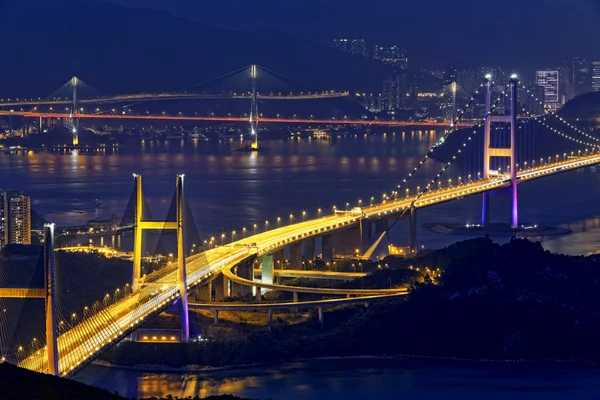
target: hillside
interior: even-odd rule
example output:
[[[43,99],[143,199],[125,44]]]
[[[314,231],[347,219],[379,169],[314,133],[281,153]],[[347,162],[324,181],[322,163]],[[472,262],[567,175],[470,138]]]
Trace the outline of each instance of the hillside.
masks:
[[[0,76],[1,96],[48,95],[74,75],[100,90],[102,94],[146,91],[172,91],[196,84],[251,64],[257,64],[326,89],[379,90],[384,77],[391,72],[390,67],[361,57],[333,50],[325,46],[300,39],[292,35],[271,29],[257,29],[250,31],[233,31],[209,27],[159,11],[147,9],[131,9],[106,3],[66,0],[51,1],[32,0],[27,2],[13,1],[0,15],[0,34],[3,39],[3,60],[3,72]]]

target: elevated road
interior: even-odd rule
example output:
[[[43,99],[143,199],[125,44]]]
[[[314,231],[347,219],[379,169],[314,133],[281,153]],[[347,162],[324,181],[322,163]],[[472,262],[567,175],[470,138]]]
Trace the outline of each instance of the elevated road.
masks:
[[[368,273],[358,272],[343,272],[329,271],[307,270],[274,269],[273,272],[274,276],[285,278],[298,278],[317,279],[340,280],[345,281],[357,279],[366,276]],[[254,272],[256,276],[262,274],[262,269],[255,269]]]
[[[414,203],[415,208],[424,208],[459,198],[507,186],[510,181],[509,177],[503,175],[454,187],[428,192],[419,198],[411,197],[385,202],[365,208],[360,216],[349,212],[317,218],[256,234],[237,241],[227,246],[218,247],[187,258],[188,283],[190,287],[210,278],[213,274],[221,272],[229,275],[232,267],[255,256],[269,253],[291,243],[300,241],[306,238],[349,227],[358,223],[364,218],[394,217],[400,215]],[[178,297],[177,272],[175,271],[155,281],[162,289],[158,294],[150,285],[110,306],[89,316],[81,323],[61,334],[59,338],[59,370],[61,375],[66,376],[70,375],[89,362],[103,350],[113,345],[132,331],[144,321],[165,309]],[[519,183],[562,172],[600,163],[600,155],[594,154],[518,172]],[[46,354],[44,350],[40,350],[18,363],[23,367],[42,372],[47,370]],[[374,295],[391,294],[400,294],[383,290],[373,293]],[[368,291],[356,291],[356,295],[365,295]],[[267,287],[260,282],[259,287]],[[298,288],[301,292],[307,288]]]
[[[77,99],[78,104],[97,104],[121,102],[184,100],[223,99],[252,99],[251,94],[235,93],[212,94],[190,93],[144,93],[138,94],[121,95],[83,99]],[[323,92],[325,93],[277,94],[263,94],[257,93],[257,98],[265,100],[302,100],[325,99],[348,97],[349,92]],[[0,107],[17,107],[47,105],[72,105],[72,99],[61,99],[19,100],[17,99],[13,101],[0,102]]]
[[[263,123],[308,124],[329,125],[362,125],[385,126],[412,127],[427,127],[448,128],[448,123],[442,122],[420,121],[371,120],[333,119],[308,119],[262,118],[258,122]],[[145,115],[123,114],[89,114],[81,113],[76,116],[80,119],[104,120],[163,121],[183,122],[187,121],[224,122],[238,122],[247,123],[249,118],[235,117],[214,117],[192,116],[178,115],[180,116],[162,115]],[[56,118],[67,119],[71,117],[70,113],[56,112],[7,111],[0,111],[0,116],[21,116],[31,118]],[[469,127],[473,124],[461,123],[455,125],[459,127]]]

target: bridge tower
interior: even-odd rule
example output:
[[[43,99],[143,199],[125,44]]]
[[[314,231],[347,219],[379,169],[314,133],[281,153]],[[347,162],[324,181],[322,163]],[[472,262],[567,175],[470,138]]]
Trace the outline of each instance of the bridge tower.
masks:
[[[77,117],[78,111],[77,98],[77,94],[78,78],[74,76],[71,80],[72,92],[72,107],[71,111],[70,118],[72,133],[72,144],[77,147],[78,144],[78,134],[79,120]]]
[[[139,291],[141,287],[141,260],[143,239],[143,230],[161,230],[165,229],[177,231],[178,278],[178,282],[181,298],[181,339],[186,343],[189,339],[188,295],[187,286],[187,279],[183,230],[184,226],[184,175],[177,175],[176,180],[176,221],[162,221],[144,220],[142,213],[143,201],[142,176],[138,174],[134,174],[134,201],[135,205],[134,220],[134,254],[133,267],[132,288],[133,292]]]
[[[518,79],[516,75],[511,76],[510,86],[511,92],[510,115],[491,115],[491,94],[492,90],[491,75],[486,75],[486,92],[485,107],[486,119],[484,125],[484,144],[483,179],[489,179],[490,175],[490,162],[492,157],[510,157],[511,204],[511,228],[518,228],[518,211],[517,188],[516,143],[517,119],[517,95]],[[510,124],[510,148],[491,148],[491,122],[501,122]],[[489,223],[489,193],[483,193],[482,212],[482,226],[487,226]]]
[[[454,81],[451,83],[452,101],[452,106],[451,123],[451,127],[453,127],[455,120],[456,122],[457,116],[457,83],[458,82]]]
[[[258,133],[257,129],[258,123],[257,97],[257,66],[253,64],[250,68],[252,83],[251,109],[249,118],[251,139],[252,137],[251,149],[256,150],[258,149]]]
[[[20,287],[0,288],[0,298],[37,299],[45,299],[45,317],[46,339],[47,358],[48,374],[59,376],[58,351],[58,336],[56,318],[56,302],[55,279],[54,244],[54,224],[46,223],[44,226],[44,244],[43,248],[44,272],[44,283],[43,287]]]
[[[45,313],[46,319],[45,323],[46,331],[46,341],[48,361],[48,373],[52,375],[59,375],[57,334],[56,311],[55,275],[54,244],[54,224],[44,224],[44,273]]]

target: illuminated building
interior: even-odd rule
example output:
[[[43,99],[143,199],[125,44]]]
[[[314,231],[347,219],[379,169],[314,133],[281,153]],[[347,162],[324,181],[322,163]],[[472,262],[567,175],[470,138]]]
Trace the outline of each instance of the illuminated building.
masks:
[[[0,190],[0,247],[9,244],[31,244],[31,219],[30,198],[21,192],[17,192],[5,190]]]
[[[600,61],[593,61],[592,64],[592,88],[594,92],[600,92]]]
[[[573,70],[572,68],[573,77],[574,93],[576,96],[592,91],[592,68],[591,64],[587,59],[583,58],[575,58],[573,61]]]
[[[335,49],[347,52],[349,52],[350,48],[350,41],[347,39],[333,39],[332,43],[332,47]]]
[[[381,46],[377,45],[374,47],[373,58],[381,61],[387,64],[392,65],[398,68],[403,70],[408,69],[408,59],[406,49],[401,48],[397,46]]]
[[[363,39],[352,39],[341,38],[337,39],[333,39],[332,43],[332,47],[338,50],[355,54],[365,57],[367,57],[367,50],[366,41]]]
[[[544,88],[544,104],[548,107],[552,108],[556,108],[561,105],[559,93],[559,72],[556,70],[537,70],[536,73],[536,82],[537,86]]]
[[[366,43],[364,39],[352,39],[350,43],[350,52],[354,54],[360,55],[364,57],[368,56]]]

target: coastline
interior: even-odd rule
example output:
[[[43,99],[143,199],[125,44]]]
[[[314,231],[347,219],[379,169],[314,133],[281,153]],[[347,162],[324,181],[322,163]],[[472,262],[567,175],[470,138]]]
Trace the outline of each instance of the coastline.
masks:
[[[102,361],[95,360],[91,365],[108,369],[125,370],[149,373],[207,373],[224,371],[229,370],[238,370],[249,369],[261,366],[269,366],[286,364],[298,362],[303,362],[333,360],[358,360],[362,359],[379,360],[389,360],[408,361],[412,360],[421,361],[481,364],[502,364],[507,365],[511,364],[548,365],[561,365],[584,366],[588,368],[592,368],[600,366],[597,362],[575,359],[566,360],[554,359],[540,359],[536,360],[520,359],[475,359],[451,357],[442,357],[419,355],[395,355],[391,356],[383,355],[360,355],[347,357],[337,356],[331,356],[308,358],[296,358],[288,360],[281,360],[277,362],[267,362],[247,364],[242,364],[223,366],[219,367],[192,365],[188,365],[180,367],[170,367],[166,365],[156,364],[139,364],[131,366],[123,365],[117,365]]]

